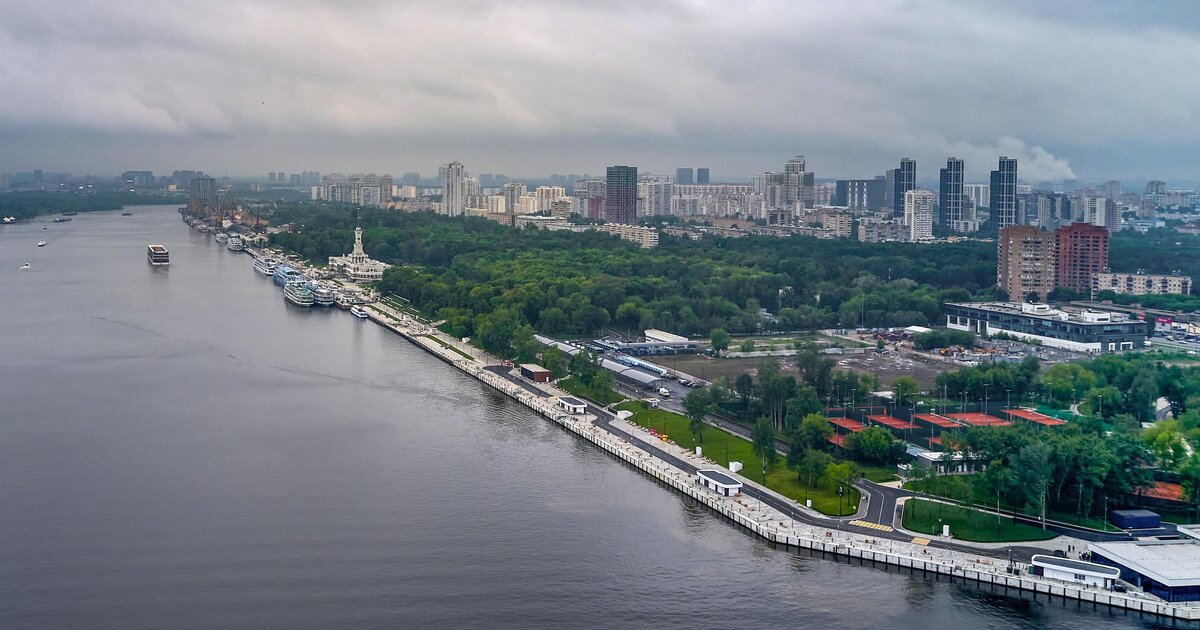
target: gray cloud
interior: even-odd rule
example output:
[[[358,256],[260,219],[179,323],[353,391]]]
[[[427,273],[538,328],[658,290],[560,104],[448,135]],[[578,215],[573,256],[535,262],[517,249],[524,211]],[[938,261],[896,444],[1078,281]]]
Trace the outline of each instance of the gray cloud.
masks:
[[[709,165],[719,174],[742,176],[777,168],[790,154],[804,153],[819,176],[870,176],[892,166],[902,155],[916,157],[924,178],[932,178],[948,154],[966,159],[969,177],[982,178],[1002,153],[1019,159],[1025,181],[1122,176],[1195,177],[1189,150],[1180,140],[1200,133],[1200,38],[1189,5],[1159,5],[1162,21],[1149,19],[1142,5],[1062,5],[937,2],[847,3],[678,1],[674,2],[334,2],[257,0],[146,2],[18,0],[8,3],[0,31],[0,169],[41,167],[105,173],[145,165],[159,170],[186,167],[253,173],[269,170],[430,170],[449,159],[469,159],[470,170],[525,174],[600,171],[606,163],[631,162],[659,172],[684,164]]]

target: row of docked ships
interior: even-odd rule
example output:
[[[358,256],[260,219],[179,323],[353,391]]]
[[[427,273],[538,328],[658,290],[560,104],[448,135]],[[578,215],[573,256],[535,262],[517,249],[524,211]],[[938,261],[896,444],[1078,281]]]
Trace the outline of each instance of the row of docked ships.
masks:
[[[336,291],[333,287],[310,278],[301,271],[266,255],[256,257],[254,264],[255,271],[264,275],[271,276],[275,284],[283,287],[284,298],[289,302],[300,307],[320,306],[325,307],[337,306],[350,311],[357,317],[364,318],[368,316],[364,306],[366,302],[356,296]]]
[[[227,233],[211,226],[203,220],[194,218],[189,218],[185,216],[183,220],[196,230],[205,233],[211,232],[215,234],[215,240],[219,243],[224,245],[231,251],[240,252],[245,250],[246,244],[242,237],[235,233]]]

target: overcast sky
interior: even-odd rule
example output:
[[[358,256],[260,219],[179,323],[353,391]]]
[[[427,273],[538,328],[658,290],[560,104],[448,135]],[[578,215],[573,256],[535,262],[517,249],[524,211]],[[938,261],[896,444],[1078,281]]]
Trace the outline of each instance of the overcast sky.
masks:
[[[220,176],[313,170],[435,173],[438,163],[462,160],[470,172],[530,176],[554,173],[602,173],[605,165],[622,163],[665,174],[680,166],[709,166],[717,179],[778,170],[791,155],[803,154],[819,177],[871,177],[910,155],[918,160],[919,179],[934,179],[948,154],[966,159],[968,180],[982,180],[1001,154],[1019,158],[1022,181],[1132,179],[1199,180],[1196,143],[1200,135],[1200,9],[1193,3],[1053,3],[1053,7],[1009,2],[668,2],[597,0],[530,2],[343,0],[6,0],[0,20],[0,170],[58,170],[109,175],[128,169],[201,169]]]

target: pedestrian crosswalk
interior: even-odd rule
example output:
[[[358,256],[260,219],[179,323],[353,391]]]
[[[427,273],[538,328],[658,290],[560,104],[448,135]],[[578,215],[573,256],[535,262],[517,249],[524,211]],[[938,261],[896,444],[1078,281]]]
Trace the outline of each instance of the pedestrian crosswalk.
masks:
[[[882,531],[886,532],[890,532],[894,531],[893,527],[886,525],[865,521],[859,520],[854,520],[849,523],[850,525]]]

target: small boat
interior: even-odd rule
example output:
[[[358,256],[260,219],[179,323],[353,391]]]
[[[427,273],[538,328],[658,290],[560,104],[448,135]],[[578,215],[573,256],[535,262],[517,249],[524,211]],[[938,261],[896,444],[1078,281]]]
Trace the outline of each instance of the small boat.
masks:
[[[19,269],[20,270],[29,270],[32,268],[30,263],[27,262],[22,265]]]
[[[0,218],[0,223],[6,224],[10,224],[16,222],[16,218],[12,216],[8,216],[1,219]]]
[[[121,216],[132,216],[132,213],[130,212],[123,212],[122,211]]]
[[[365,308],[361,306],[355,305],[350,310],[351,314],[358,318],[368,318],[369,314]]]
[[[63,212],[62,215],[65,216],[77,216],[78,212],[73,211],[69,211],[67,212]]]
[[[223,243],[227,242],[228,238],[229,238],[227,234],[223,232],[216,233],[215,240],[219,243]]]
[[[39,241],[37,244],[38,247],[43,247],[47,245],[47,242],[45,241]]]

